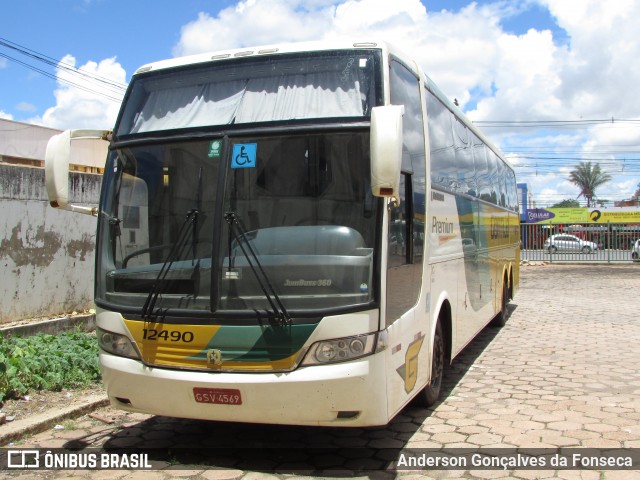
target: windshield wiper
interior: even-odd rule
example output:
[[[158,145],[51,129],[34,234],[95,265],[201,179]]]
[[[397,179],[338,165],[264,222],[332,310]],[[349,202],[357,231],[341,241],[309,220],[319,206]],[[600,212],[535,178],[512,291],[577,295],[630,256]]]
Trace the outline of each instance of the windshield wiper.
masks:
[[[269,303],[278,321],[282,325],[291,323],[291,318],[276,292],[257,255],[253,249],[250,241],[246,235],[246,231],[240,222],[238,215],[234,212],[228,212],[223,215],[229,226],[229,230],[246,258],[249,265],[265,297]],[[231,257],[231,250],[229,254]],[[252,263],[252,259],[255,264]]]
[[[200,212],[196,209],[188,210],[185,220],[180,229],[176,240],[173,244],[158,274],[142,308],[142,319],[151,320],[157,316],[154,311],[157,300],[160,295],[166,288],[166,284],[165,279],[173,263],[182,256],[187,245],[190,232],[195,236],[195,230],[188,227],[191,225],[196,226],[195,223]]]

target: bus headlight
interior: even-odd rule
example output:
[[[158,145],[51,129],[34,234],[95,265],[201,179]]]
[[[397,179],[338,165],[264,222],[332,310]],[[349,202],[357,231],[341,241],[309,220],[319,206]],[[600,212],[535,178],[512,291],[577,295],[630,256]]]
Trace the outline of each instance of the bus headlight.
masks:
[[[97,328],[96,331],[98,339],[99,347],[106,352],[115,355],[134,359],[138,359],[140,358],[136,348],[126,336]]]
[[[382,336],[377,333],[368,334],[316,342],[311,346],[302,363],[302,366],[309,365],[316,365],[342,362],[352,360],[369,355],[377,351],[384,349],[385,343]]]

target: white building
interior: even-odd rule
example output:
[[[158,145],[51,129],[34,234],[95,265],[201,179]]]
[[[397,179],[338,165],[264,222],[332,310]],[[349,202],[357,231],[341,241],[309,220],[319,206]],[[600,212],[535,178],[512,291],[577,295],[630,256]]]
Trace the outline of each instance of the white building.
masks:
[[[62,132],[59,130],[0,118],[0,163],[43,168],[47,142],[53,136]],[[103,173],[104,162],[106,158],[103,152],[98,153],[87,150],[89,144],[82,145],[82,141],[75,141],[72,151],[70,170],[88,173]]]

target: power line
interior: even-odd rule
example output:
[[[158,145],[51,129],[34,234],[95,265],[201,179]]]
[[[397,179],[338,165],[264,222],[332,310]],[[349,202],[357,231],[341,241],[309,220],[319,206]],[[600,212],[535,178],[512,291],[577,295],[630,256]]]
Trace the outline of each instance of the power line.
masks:
[[[599,163],[613,163],[624,160],[632,162],[640,162],[640,158],[629,158],[625,157],[621,158],[603,157],[592,157],[586,158],[582,155],[577,155],[573,157],[567,156],[542,156],[518,155],[514,158],[523,159],[544,160],[567,161],[587,161]]]
[[[66,75],[60,75],[49,72],[5,53],[0,53],[0,56],[54,80],[67,84],[89,93],[95,94],[116,102],[120,102],[127,85],[112,80],[106,77],[79,69],[72,65],[58,60],[8,40],[0,37],[0,45],[13,51],[15,51],[29,58],[43,63],[56,69]],[[77,81],[72,81],[68,77],[75,78]],[[82,81],[84,85],[78,82]],[[97,88],[91,88],[92,85]]]
[[[0,57],[5,58],[28,68],[47,77],[64,83],[84,91],[97,95],[101,96],[110,100],[120,102],[121,98],[109,95],[105,93],[82,85],[60,77],[38,68],[28,64],[10,56],[0,52]]]
[[[90,79],[94,80],[110,87],[113,87],[116,91],[121,92],[126,89],[126,85],[119,82],[116,82],[106,77],[79,69],[72,65],[55,59],[46,55],[0,37],[0,45],[18,52],[24,55],[59,69]]]
[[[640,120],[636,119],[617,119],[612,117],[607,119],[591,119],[569,120],[495,120],[478,121],[472,122],[476,125],[485,128],[502,128],[506,127],[513,128],[573,128],[586,126],[612,124],[621,124],[640,125]]]
[[[616,148],[624,149],[628,148],[633,149],[640,149],[640,144],[598,144],[596,145],[590,145],[584,147],[580,145],[555,145],[551,146],[533,145],[516,145],[509,147],[512,150],[535,150],[550,149],[554,151],[573,149],[579,149],[579,151],[588,150],[597,150],[605,148]]]

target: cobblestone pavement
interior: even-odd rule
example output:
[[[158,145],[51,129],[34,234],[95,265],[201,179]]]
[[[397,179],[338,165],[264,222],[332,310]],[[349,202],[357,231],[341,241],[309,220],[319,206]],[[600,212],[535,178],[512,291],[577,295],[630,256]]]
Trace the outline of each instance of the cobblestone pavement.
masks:
[[[411,480],[421,478],[542,478],[619,479],[640,478],[640,471],[595,469],[573,470],[480,469],[452,470],[408,470],[393,472],[386,470],[401,448],[463,448],[563,447],[640,448],[640,321],[638,295],[640,288],[640,266],[547,265],[522,267],[519,293],[511,306],[512,315],[503,329],[487,329],[458,357],[448,372],[443,400],[432,409],[407,408],[385,428],[347,429],[247,425],[185,420],[126,413],[107,408],[64,424],[64,429],[52,430],[22,440],[13,447],[29,448],[84,447],[158,447],[158,455],[150,454],[154,470],[3,472],[16,478],[167,479],[171,478],[264,480],[318,477],[335,478],[349,477]]]

